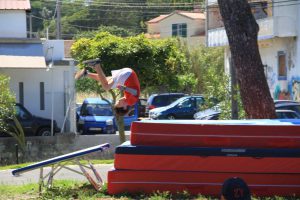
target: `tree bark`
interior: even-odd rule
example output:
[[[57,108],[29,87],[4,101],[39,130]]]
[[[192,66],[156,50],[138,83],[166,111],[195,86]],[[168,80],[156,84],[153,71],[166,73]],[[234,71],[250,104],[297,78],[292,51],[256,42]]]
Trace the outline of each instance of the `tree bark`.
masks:
[[[253,15],[252,15],[250,6],[246,0],[218,0],[221,16],[222,16],[231,52],[232,60],[236,69],[237,77],[240,88],[241,98],[247,117],[251,119],[276,118],[274,102],[271,96],[265,75],[263,66],[259,52],[257,39],[259,28]]]

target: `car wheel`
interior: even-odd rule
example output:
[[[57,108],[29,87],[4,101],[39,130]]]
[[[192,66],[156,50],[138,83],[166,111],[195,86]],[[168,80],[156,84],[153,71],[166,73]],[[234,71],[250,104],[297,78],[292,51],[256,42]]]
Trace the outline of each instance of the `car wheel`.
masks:
[[[51,136],[51,129],[46,127],[47,128],[43,128],[38,131],[37,135],[40,136]]]
[[[176,119],[174,115],[169,115],[168,114],[167,119],[172,120]]]

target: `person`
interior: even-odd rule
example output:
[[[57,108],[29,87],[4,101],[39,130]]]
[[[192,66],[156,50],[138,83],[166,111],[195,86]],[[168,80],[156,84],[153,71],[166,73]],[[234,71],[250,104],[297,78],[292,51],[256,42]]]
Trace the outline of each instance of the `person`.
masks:
[[[221,193],[221,200],[251,200],[251,196],[249,187],[248,186],[244,180],[238,177],[234,177],[227,179],[223,184]]]
[[[76,73],[75,77],[76,81],[82,77],[86,76],[93,79],[99,81],[102,86],[104,90],[108,91],[108,90],[117,88],[123,92],[123,97],[117,100],[114,106],[114,109],[117,115],[122,116],[126,115],[130,110],[133,105],[138,102],[140,93],[140,84],[137,76],[134,70],[130,68],[124,68],[117,70],[112,70],[111,72],[112,76],[106,77],[102,69],[100,59],[95,59],[91,60],[87,60],[82,63],[94,68],[97,73],[90,73],[87,69],[87,67],[83,68],[83,69]]]

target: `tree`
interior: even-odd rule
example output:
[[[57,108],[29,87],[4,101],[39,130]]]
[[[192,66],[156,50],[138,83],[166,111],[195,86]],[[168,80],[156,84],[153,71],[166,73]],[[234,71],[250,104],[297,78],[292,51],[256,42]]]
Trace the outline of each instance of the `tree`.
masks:
[[[11,92],[9,88],[9,77],[0,74],[0,92],[1,90],[0,97],[0,134],[7,133],[14,137],[18,142],[20,145],[23,150],[25,146],[25,138],[23,130],[19,122],[15,116],[15,97]]]
[[[252,15],[250,6],[246,0],[234,1],[236,0],[218,0],[220,11],[224,24],[229,43],[232,58],[236,71],[242,101],[247,117],[252,119],[267,118],[276,118],[274,102],[271,96],[264,72],[263,66],[259,52],[257,41],[259,27],[253,15]]]
[[[85,60],[99,57],[102,61],[103,70],[105,74],[109,75],[112,70],[119,69],[125,67],[129,67],[135,70],[139,78],[141,87],[142,89],[147,88],[152,91],[170,91],[168,92],[178,91],[178,87],[183,91],[192,92],[195,82],[195,77],[191,75],[187,76],[188,67],[189,67],[185,57],[178,46],[176,39],[156,40],[151,40],[142,35],[124,38],[112,35],[106,32],[100,32],[93,38],[83,38],[76,41],[73,45],[71,49],[73,57],[80,62]],[[120,135],[123,139],[122,127],[123,118],[117,118]],[[117,90],[115,90],[110,92],[114,102],[119,94]],[[94,83],[83,83],[89,85]],[[85,90],[82,86],[81,90]],[[100,94],[102,91],[98,90]]]

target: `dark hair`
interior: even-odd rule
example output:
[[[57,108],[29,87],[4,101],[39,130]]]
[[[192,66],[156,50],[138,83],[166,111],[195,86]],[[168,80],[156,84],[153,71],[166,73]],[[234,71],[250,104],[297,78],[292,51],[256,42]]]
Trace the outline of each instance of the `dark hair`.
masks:
[[[249,188],[245,181],[243,179],[236,177],[232,177],[234,178],[230,178],[225,181],[222,187],[222,193],[223,197],[227,200],[251,200],[251,196]]]
[[[130,109],[130,108],[128,105],[125,110],[123,107],[120,107],[114,106],[114,110],[116,114],[116,115],[120,116],[124,116],[129,113]]]

